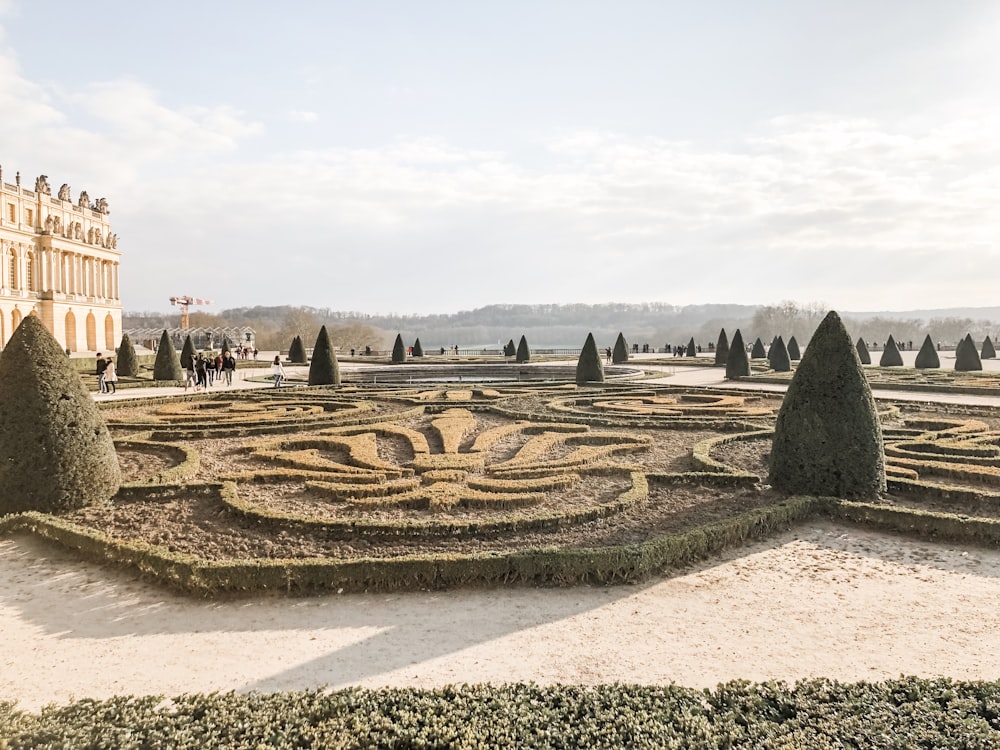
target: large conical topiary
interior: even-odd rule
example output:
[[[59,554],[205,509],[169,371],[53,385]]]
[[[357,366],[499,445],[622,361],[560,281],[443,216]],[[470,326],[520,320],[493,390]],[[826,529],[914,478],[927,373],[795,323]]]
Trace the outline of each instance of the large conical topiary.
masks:
[[[781,336],[778,336],[772,344],[768,352],[768,359],[770,368],[776,372],[787,372],[791,370],[791,364],[788,351]]]
[[[767,356],[765,348],[760,338],[758,336],[754,342],[751,349],[750,357],[754,359],[761,359]]]
[[[601,357],[599,353],[592,333],[589,333],[578,360],[576,372],[576,383],[581,386],[590,383],[599,383],[604,382],[604,371]]]
[[[737,329],[730,344],[729,350],[726,363],[726,380],[732,380],[751,375],[750,363],[742,336],[741,331]]]
[[[914,367],[920,369],[931,369],[940,367],[940,361],[939,356],[929,334],[927,334],[914,362]]]
[[[791,361],[797,361],[801,359],[800,348],[794,334],[789,340],[786,347],[788,355]]]
[[[406,359],[406,351],[401,334],[397,334],[396,340],[395,340],[391,356],[391,362],[395,364],[405,363]]]
[[[880,358],[879,367],[886,367],[903,366],[903,361],[897,345],[891,333]]]
[[[37,316],[30,315],[22,319],[0,356],[0,515],[33,510],[49,513],[59,512],[107,501],[117,492],[121,481],[120,468],[112,439],[97,406],[60,346]]]
[[[412,357],[423,357],[423,350],[419,338],[417,338],[414,343],[412,347]]]
[[[166,330],[163,330],[154,363],[153,374],[154,381],[178,381],[183,379],[183,373],[178,356],[171,340]]]
[[[190,369],[197,352],[190,335],[187,335],[183,344],[180,356],[180,362],[182,369]]]
[[[516,363],[527,363],[530,359],[530,350],[525,335],[522,335],[519,341],[516,353]]]
[[[859,357],[859,361],[864,365],[869,365],[872,363],[870,353],[866,343],[863,338],[859,337],[856,344],[856,351]]]
[[[339,366],[326,327],[322,325],[315,343],[310,363],[308,381],[308,385],[341,385]]]
[[[622,332],[620,332],[613,347],[612,358],[612,362],[615,364],[621,364],[627,362],[629,359],[628,345]]]
[[[983,369],[979,355],[970,333],[965,338],[959,342],[955,354],[955,371],[979,371]]]
[[[721,329],[717,342],[715,353],[715,366],[726,366],[730,348],[730,346],[725,329]]]
[[[777,418],[770,458],[770,484],[782,493],[873,499],[884,493],[886,487],[885,464],[882,434],[872,394],[855,348],[837,313],[831,310],[816,330],[789,386]]]
[[[507,344],[505,344],[503,349],[503,353],[505,357],[514,357],[516,354],[516,348],[514,344],[513,339],[510,339]]]
[[[117,376],[133,377],[137,377],[139,368],[136,353],[133,345],[128,334],[123,334],[117,353],[116,372]]]
[[[686,347],[685,356],[689,357],[693,357],[697,356],[697,350],[695,342],[693,337],[691,337]]]
[[[981,352],[981,359],[992,359],[996,358],[996,353],[995,348],[989,336],[986,336],[983,342]]]
[[[308,358],[304,344],[300,336],[295,335],[289,347],[288,354],[288,362],[295,364],[307,364]]]

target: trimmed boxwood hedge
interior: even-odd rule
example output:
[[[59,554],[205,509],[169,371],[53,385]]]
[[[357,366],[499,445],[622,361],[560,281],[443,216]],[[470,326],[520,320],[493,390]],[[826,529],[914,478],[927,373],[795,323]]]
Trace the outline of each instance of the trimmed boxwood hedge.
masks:
[[[940,367],[940,359],[935,346],[929,334],[925,338],[925,339],[915,359],[914,367],[918,369],[935,369]]]
[[[776,372],[787,372],[791,370],[791,363],[789,354],[781,336],[779,335],[772,344],[771,348],[768,352],[768,359],[770,368]]]
[[[982,364],[974,343],[970,334],[969,334],[958,344],[955,354],[955,370],[963,372],[976,371],[980,371],[983,369]]]
[[[868,347],[864,339],[859,337],[856,343],[855,347],[862,365],[871,365],[872,361]]]
[[[787,350],[789,357],[792,361],[797,361],[801,359],[800,348],[795,336],[793,335],[789,340],[787,344]]]
[[[582,386],[591,383],[604,383],[604,377],[603,364],[592,333],[589,333],[578,360],[576,371],[576,384]]]
[[[127,377],[137,377],[139,369],[137,356],[133,345],[127,333],[123,334],[117,354],[116,371],[117,375]]]
[[[619,333],[614,346],[612,356],[612,362],[615,364],[623,364],[629,360],[628,344],[622,332]]]
[[[526,363],[530,361],[530,350],[525,335],[522,335],[519,342],[516,352],[516,363]]]
[[[751,375],[750,364],[740,329],[737,329],[729,348],[726,363],[726,380],[732,380]]]
[[[400,364],[406,362],[406,349],[401,334],[397,334],[392,351],[391,358],[391,362],[395,364]]]
[[[767,353],[761,339],[757,336],[752,346],[750,357],[754,359],[762,359],[767,357]]]
[[[177,354],[172,342],[166,330],[163,330],[154,363],[153,374],[154,381],[175,382],[183,379],[183,374]]]
[[[714,366],[726,366],[730,347],[727,335],[724,328],[720,330],[720,332],[716,346]]]
[[[890,333],[885,347],[880,358],[879,367],[899,367],[903,366],[903,361],[894,337]]]

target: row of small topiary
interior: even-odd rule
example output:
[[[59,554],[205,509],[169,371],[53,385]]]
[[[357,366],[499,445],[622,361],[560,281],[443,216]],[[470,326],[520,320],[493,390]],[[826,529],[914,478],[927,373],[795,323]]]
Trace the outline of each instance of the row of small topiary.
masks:
[[[970,333],[958,343],[955,352],[955,372],[979,371],[983,369],[981,359],[991,359],[997,356],[989,336],[985,338],[982,348],[982,358],[977,350]],[[914,367],[918,369],[933,369],[940,368],[940,359],[935,345],[930,336],[927,335],[914,361]],[[890,334],[879,361],[879,367],[903,367],[903,360],[894,337]],[[856,343],[856,347],[861,363],[871,365],[872,361],[866,342],[860,337]]]

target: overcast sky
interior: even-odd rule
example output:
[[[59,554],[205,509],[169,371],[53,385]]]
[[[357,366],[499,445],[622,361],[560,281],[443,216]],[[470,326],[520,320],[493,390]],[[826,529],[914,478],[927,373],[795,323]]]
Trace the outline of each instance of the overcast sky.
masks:
[[[126,311],[169,310],[169,296],[188,294],[213,300],[215,307],[292,304],[371,312],[450,312],[495,303],[640,301],[765,304],[794,299],[850,311],[1000,305],[1000,3],[932,0],[686,1],[311,2],[87,0],[81,3],[0,0],[0,160],[8,183],[18,170],[29,188],[37,174],[108,200],[122,255],[121,287]]]

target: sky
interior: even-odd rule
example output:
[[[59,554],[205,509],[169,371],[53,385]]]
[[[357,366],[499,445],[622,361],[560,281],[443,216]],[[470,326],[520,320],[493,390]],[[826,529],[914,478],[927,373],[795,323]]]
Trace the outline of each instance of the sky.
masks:
[[[213,300],[205,312],[254,305],[299,305],[374,313],[447,313],[491,304],[632,302],[769,304],[791,300],[845,310],[899,310],[998,305],[994,274],[1000,255],[1000,7],[994,0],[809,0],[385,2],[215,0],[141,4],[130,0],[46,1],[0,0],[0,163],[6,183],[19,171],[29,188],[37,175],[108,200],[121,254],[121,289],[125,311],[170,311],[169,296],[187,295]]]

